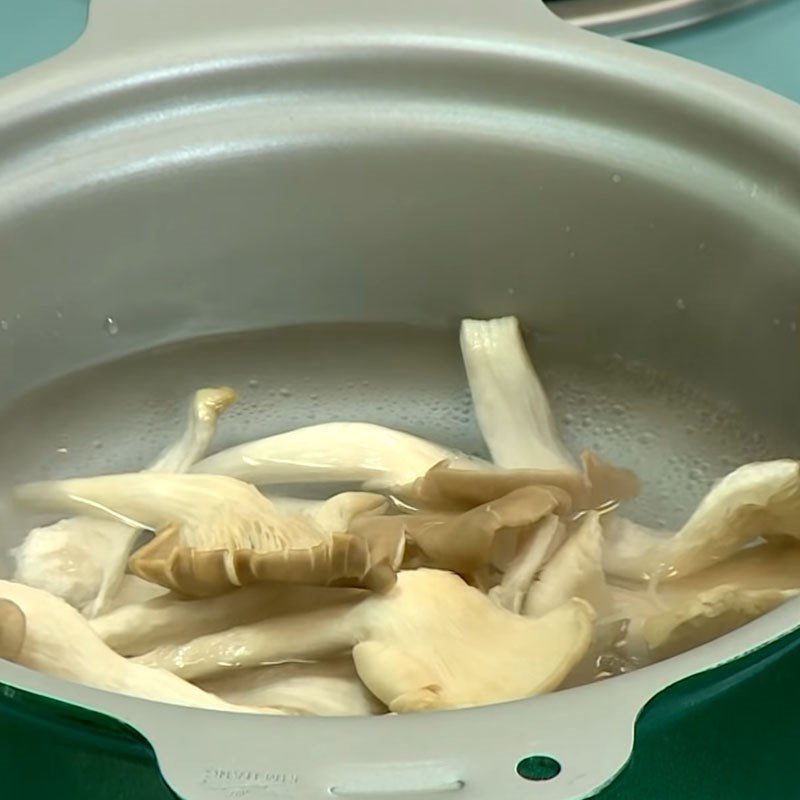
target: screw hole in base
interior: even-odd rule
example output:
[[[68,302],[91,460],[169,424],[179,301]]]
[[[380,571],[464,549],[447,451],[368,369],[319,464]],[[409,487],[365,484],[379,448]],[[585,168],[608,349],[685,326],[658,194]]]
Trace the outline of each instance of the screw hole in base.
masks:
[[[522,759],[517,764],[516,771],[519,776],[527,780],[536,781],[544,781],[554,779],[561,771],[561,764],[555,759],[549,756],[543,755],[533,755]]]

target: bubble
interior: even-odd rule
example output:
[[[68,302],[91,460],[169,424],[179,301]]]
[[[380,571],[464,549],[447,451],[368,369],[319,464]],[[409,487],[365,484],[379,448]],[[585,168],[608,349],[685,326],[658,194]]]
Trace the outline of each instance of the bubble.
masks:
[[[683,311],[687,308],[686,303],[684,299],[682,298],[678,298],[675,303],[676,308],[680,311]]]
[[[259,382],[257,378],[252,378],[248,380],[248,386],[251,388],[256,388],[259,386]]]
[[[288,397],[291,396],[291,391],[286,387],[282,387],[279,391],[280,396],[284,397]]]
[[[111,316],[107,316],[104,321],[103,325],[105,330],[108,334],[112,336],[116,335],[119,331],[119,327],[118,323],[115,318]]]
[[[618,184],[622,183],[623,179],[623,178],[620,174],[616,173],[614,173],[611,177],[611,179],[614,184]]]

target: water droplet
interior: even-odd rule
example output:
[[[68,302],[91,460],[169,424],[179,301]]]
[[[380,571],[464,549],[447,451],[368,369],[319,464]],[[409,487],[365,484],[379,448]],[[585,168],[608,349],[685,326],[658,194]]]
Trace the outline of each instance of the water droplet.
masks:
[[[575,258],[576,254],[576,250],[575,252],[574,250],[569,252],[569,258]]]
[[[792,333],[796,333],[798,329],[797,323],[795,322],[791,322],[789,326],[790,330]]]
[[[68,452],[68,448],[66,447],[60,447],[55,451],[59,454],[67,454]]]
[[[62,310],[58,309],[57,309],[55,313],[58,320],[63,319],[64,315]]]
[[[119,331],[119,326],[115,318],[111,316],[107,316],[104,321],[104,327],[107,333],[112,336],[116,335]]]
[[[566,225],[564,229],[566,231],[564,232],[570,233],[572,229],[570,225]]]
[[[643,432],[638,436],[638,441],[643,444],[648,444],[654,441],[655,435],[651,432]]]
[[[16,315],[15,313],[15,317],[17,320],[21,320],[23,316],[22,313],[17,313]]]
[[[513,287],[509,287],[507,290],[508,295],[512,296],[515,294],[515,290]]]
[[[95,440],[93,443],[94,448],[97,449],[101,449],[103,446],[103,442],[100,440]]]
[[[318,395],[314,393],[313,393],[309,395],[309,399],[312,401],[317,401],[318,399]]]
[[[616,184],[620,184],[621,183],[623,179],[621,175],[617,173],[614,173],[611,178],[612,182]]]
[[[679,311],[684,311],[686,308],[686,303],[684,299],[682,298],[678,298],[675,303],[676,307]]]
[[[773,326],[777,327],[780,326],[781,322],[782,321],[778,318],[775,318],[772,320]]]
[[[613,412],[619,415],[622,415],[626,413],[626,409],[624,405],[618,403],[613,405],[612,408]]]
[[[1,320],[0,321],[0,329],[6,332],[9,328],[9,324],[7,320],[3,319]]]
[[[700,242],[697,249],[700,251],[704,251],[706,248],[706,243],[704,242]]]
[[[291,395],[291,391],[287,388],[283,387],[279,390],[279,394],[283,397],[288,397]]]
[[[248,385],[250,388],[254,388],[258,387],[259,383],[258,379],[252,378],[248,381]]]
[[[704,476],[702,470],[698,468],[694,468],[689,471],[688,476],[692,481],[698,481],[702,480]]]

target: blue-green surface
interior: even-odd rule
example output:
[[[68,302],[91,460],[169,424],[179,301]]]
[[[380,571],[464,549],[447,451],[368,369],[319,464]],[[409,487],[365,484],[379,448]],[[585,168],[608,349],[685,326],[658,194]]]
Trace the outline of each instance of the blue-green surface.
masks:
[[[65,48],[79,37],[85,26],[89,0],[0,0],[0,76],[8,74],[45,58]]]
[[[768,3],[689,29],[653,38],[645,43],[666,51],[703,63],[746,79],[800,102],[800,0],[771,0]]]

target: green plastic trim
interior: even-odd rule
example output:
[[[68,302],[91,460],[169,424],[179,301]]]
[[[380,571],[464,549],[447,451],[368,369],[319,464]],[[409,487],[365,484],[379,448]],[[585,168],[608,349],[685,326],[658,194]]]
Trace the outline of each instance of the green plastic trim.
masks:
[[[687,679],[663,691],[647,704],[636,723],[636,742],[632,758],[620,775],[596,797],[600,800],[784,800],[800,796],[800,780],[794,770],[800,729],[800,630],[729,663]],[[11,800],[85,800],[174,800],[174,796],[159,774],[154,753],[145,739],[130,727],[104,715],[6,686],[0,689],[0,766],[4,798]]]

